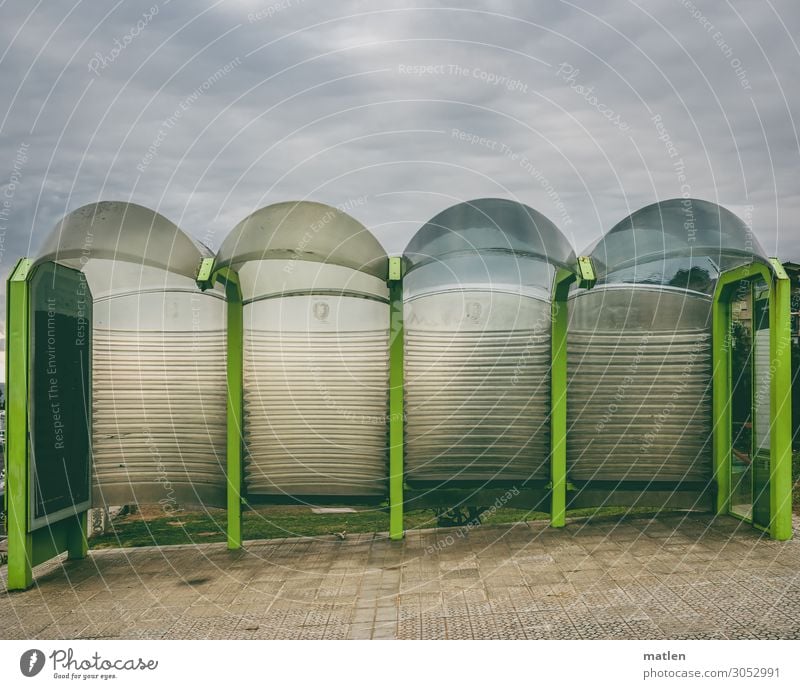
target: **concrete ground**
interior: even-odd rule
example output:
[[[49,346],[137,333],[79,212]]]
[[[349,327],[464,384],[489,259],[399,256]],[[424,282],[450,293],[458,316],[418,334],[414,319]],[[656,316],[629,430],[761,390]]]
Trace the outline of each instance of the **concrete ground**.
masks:
[[[66,638],[361,639],[528,638],[533,639],[800,638],[800,540],[777,544],[730,517],[714,519],[706,515],[682,515],[663,518],[572,523],[558,531],[538,522],[460,530],[442,529],[409,532],[404,542],[389,542],[384,534],[248,542],[242,552],[228,552],[223,544],[93,551],[84,562],[59,562],[38,568],[33,590],[0,594],[0,638]]]

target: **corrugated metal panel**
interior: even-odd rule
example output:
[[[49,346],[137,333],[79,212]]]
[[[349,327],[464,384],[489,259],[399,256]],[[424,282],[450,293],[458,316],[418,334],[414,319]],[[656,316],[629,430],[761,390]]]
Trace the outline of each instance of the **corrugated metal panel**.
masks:
[[[225,332],[221,330],[194,332],[131,331],[95,327],[93,334],[93,445],[95,484],[95,503],[114,505],[133,503],[196,504],[223,506],[225,501],[226,406]]]
[[[245,306],[246,320],[244,386],[244,432],[246,451],[245,475],[249,494],[304,496],[380,496],[386,493],[387,465],[388,344],[388,304],[350,297],[321,297],[299,296],[270,299]]]
[[[549,474],[549,433],[550,303],[517,294],[480,291],[465,291],[430,295],[409,300],[405,305],[405,464],[407,479],[422,481],[469,481],[545,479]]]
[[[568,344],[568,476],[574,480],[683,481],[706,481],[711,475],[711,356],[710,299],[679,291],[625,287],[594,290],[580,293],[570,302],[571,322]]]
[[[753,393],[754,397],[755,424],[754,449],[756,453],[770,450],[771,410],[771,372],[770,329],[756,330],[754,337],[754,379],[755,388]]]

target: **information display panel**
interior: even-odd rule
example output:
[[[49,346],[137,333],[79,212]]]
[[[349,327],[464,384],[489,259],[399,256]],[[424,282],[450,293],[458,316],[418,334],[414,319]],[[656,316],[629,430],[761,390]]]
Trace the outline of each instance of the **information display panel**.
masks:
[[[31,399],[40,401],[31,408],[29,483],[30,499],[29,530],[33,530],[69,515],[87,510],[90,505],[91,444],[90,440],[92,296],[84,275],[79,271],[52,263],[45,263],[36,268],[30,283],[30,381]]]

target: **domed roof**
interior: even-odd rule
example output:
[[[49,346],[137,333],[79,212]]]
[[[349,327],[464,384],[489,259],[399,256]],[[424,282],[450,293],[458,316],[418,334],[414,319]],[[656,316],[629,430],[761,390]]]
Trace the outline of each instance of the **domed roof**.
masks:
[[[306,201],[275,203],[256,211],[237,224],[224,240],[217,256],[217,267],[237,266],[247,262],[270,259],[284,259],[309,261],[343,266],[367,273],[384,280],[387,276],[387,259],[385,251],[373,234],[359,222],[341,210],[324,204]]]
[[[766,261],[766,255],[750,229],[741,219],[730,211],[714,203],[696,199],[675,198],[643,207],[619,222],[588,250],[593,260],[597,274],[600,279],[618,270],[676,258],[704,258],[713,262],[716,272],[756,260]]]
[[[473,254],[485,252],[503,252],[520,255],[530,255],[544,260],[555,265],[573,267],[575,262],[575,254],[568,240],[547,217],[524,204],[511,200],[495,198],[485,198],[463,202],[449,207],[430,220],[416,233],[407,246],[404,254],[407,264],[411,268],[455,254]]]
[[[211,252],[186,234],[180,228],[158,212],[134,203],[113,201],[104,201],[86,205],[70,213],[57,223],[44,242],[34,261],[35,265],[52,261],[81,270],[91,259],[105,259],[158,268],[194,279],[201,259],[210,256]]]

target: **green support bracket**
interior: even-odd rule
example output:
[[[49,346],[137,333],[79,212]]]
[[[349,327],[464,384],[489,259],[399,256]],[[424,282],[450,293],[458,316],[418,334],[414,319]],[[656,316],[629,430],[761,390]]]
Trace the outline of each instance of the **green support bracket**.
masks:
[[[729,285],[724,274],[719,278],[713,299],[712,310],[712,454],[713,472],[716,482],[716,515],[727,514],[730,506],[731,482],[732,420],[731,400],[732,396],[731,375],[731,303],[725,294]]]
[[[579,287],[586,289],[591,289],[596,283],[596,273],[591,258],[587,256],[582,256],[578,258],[577,264],[579,284]]]
[[[723,272],[717,281],[712,308],[712,356],[713,460],[717,491],[716,513],[723,514],[729,513],[731,487],[730,478],[732,446],[731,423],[731,358],[730,354],[731,294],[738,282],[760,276],[770,287],[770,358],[771,364],[770,407],[771,416],[770,435],[770,510],[769,533],[775,540],[789,540],[792,535],[791,512],[791,370],[790,283],[783,267],[777,259],[770,259],[769,265],[757,262]]]
[[[22,258],[17,263],[9,278],[9,281],[18,282],[27,282],[27,279],[33,264],[31,260],[26,258]]]
[[[238,273],[229,268],[223,268],[212,275],[213,280],[218,281],[225,287],[227,306],[227,447],[227,546],[229,550],[239,550],[242,545],[242,507],[246,502],[243,496],[242,429],[243,399],[243,346],[244,342],[243,303]]]
[[[389,398],[389,498],[390,522],[390,539],[399,540],[403,538],[404,530],[403,499],[404,459],[403,455],[404,445],[404,336],[403,313],[403,266],[401,257],[389,257],[388,282],[390,297],[390,333],[389,354],[390,360],[389,383],[390,387]]]
[[[791,416],[792,408],[791,323],[791,282],[783,267],[777,259],[771,258],[771,263],[776,276],[772,284],[770,310],[770,342],[772,369],[770,408],[772,419],[770,431],[771,464],[770,469],[770,536],[777,540],[789,540],[792,536],[792,421]]]
[[[566,520],[567,467],[566,454],[567,412],[567,342],[568,310],[567,303],[570,285],[579,277],[572,271],[562,268],[557,271],[551,308],[551,419],[550,423],[551,445],[551,526],[556,527],[564,527]]]
[[[780,260],[776,258],[770,258],[769,261],[770,265],[775,273],[775,277],[779,280],[791,280],[786,272],[784,267]]]
[[[205,291],[213,287],[214,283],[214,277],[213,272],[215,260],[214,258],[203,258],[198,268],[196,279],[196,284],[201,291]]]
[[[23,258],[17,264],[7,282],[6,344],[6,428],[5,462],[6,470],[6,510],[8,545],[8,590],[23,590],[32,586],[33,538],[28,529],[28,485],[29,463],[28,430],[29,314],[29,289],[27,278],[32,265],[30,260]]]
[[[388,282],[394,282],[401,281],[403,277],[403,261],[402,257],[389,257],[388,276]]]

